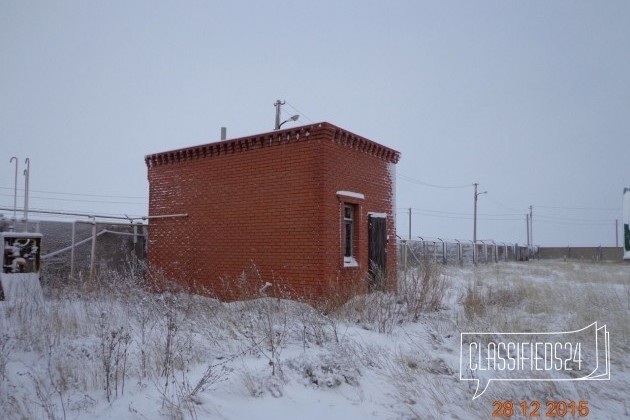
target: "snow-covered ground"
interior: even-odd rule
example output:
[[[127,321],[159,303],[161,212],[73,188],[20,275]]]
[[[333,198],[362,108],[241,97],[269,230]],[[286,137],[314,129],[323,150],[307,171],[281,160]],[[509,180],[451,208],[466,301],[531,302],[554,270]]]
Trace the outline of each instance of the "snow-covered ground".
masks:
[[[5,419],[156,419],[160,418],[233,419],[456,419],[489,418],[498,407],[495,402],[514,402],[514,418],[523,418],[519,403],[541,402],[540,416],[545,416],[547,401],[586,402],[589,419],[630,418],[630,265],[542,261],[461,267],[438,267],[438,272],[414,272],[414,279],[426,278],[434,286],[426,290],[406,282],[398,296],[379,294],[356,298],[335,312],[325,314],[309,305],[280,299],[264,298],[227,304],[184,293],[156,295],[133,286],[135,278],[107,278],[108,285],[84,284],[46,291],[45,301],[13,300],[0,303],[0,415]],[[493,381],[484,394],[474,400],[475,382],[460,379],[461,332],[518,332],[572,331],[595,323],[606,326],[610,336],[610,381]],[[579,418],[569,410],[565,417]]]

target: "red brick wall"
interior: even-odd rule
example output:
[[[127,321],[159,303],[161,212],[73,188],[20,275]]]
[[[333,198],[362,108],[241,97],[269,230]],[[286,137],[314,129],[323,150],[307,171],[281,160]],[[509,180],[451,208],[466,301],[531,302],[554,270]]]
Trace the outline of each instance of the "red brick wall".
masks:
[[[334,275],[345,284],[355,282],[359,290],[368,290],[365,278],[368,268],[368,212],[385,213],[387,217],[387,231],[389,238],[387,249],[387,270],[389,274],[389,287],[395,286],[395,274],[397,261],[395,223],[394,224],[395,211],[393,199],[395,184],[390,167],[394,163],[365,150],[356,142],[357,136],[332,126],[330,132],[331,141],[325,142],[323,154],[326,158],[324,170],[325,178],[324,189],[329,223],[325,225],[324,240],[330,245],[325,251],[325,272],[328,277]],[[355,231],[358,268],[343,267],[343,209],[345,202],[356,205]],[[335,194],[339,191],[349,191],[361,194],[365,197],[361,199]]]
[[[278,294],[281,287],[296,297],[316,298],[326,293],[328,281],[334,279],[345,281],[363,275],[367,266],[367,215],[369,211],[387,213],[389,234],[388,267],[396,267],[395,236],[391,195],[392,186],[388,169],[398,158],[398,153],[325,123],[286,130],[202,146],[147,156],[151,216],[184,213],[187,217],[150,220],[148,256],[150,265],[163,271],[166,277],[186,284],[205,287],[223,299],[241,298],[244,277],[247,290],[258,290],[266,281],[274,284],[267,292]],[[337,193],[340,189],[364,193],[365,199],[357,201],[357,244],[359,268],[344,268],[342,254],[342,205]]]

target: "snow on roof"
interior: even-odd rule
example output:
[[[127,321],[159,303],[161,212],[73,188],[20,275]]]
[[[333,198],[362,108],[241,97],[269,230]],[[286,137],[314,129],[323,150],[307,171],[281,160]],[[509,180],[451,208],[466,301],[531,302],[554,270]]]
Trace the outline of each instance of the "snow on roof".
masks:
[[[30,232],[0,232],[0,236],[4,238],[4,237],[19,238],[41,238],[44,236],[40,233]]]
[[[356,150],[371,154],[377,157],[397,164],[401,153],[378,143],[350,132],[327,122],[322,122],[314,124],[257,134],[250,136],[216,142],[147,155],[144,160],[148,168],[163,164],[217,156],[221,155],[247,151],[275,145],[298,142],[309,139],[313,133],[318,132],[327,133],[333,141]]]
[[[341,190],[343,191],[337,191],[335,195],[349,197],[359,199],[365,199],[365,198],[364,194],[356,192],[349,191],[345,191]]]

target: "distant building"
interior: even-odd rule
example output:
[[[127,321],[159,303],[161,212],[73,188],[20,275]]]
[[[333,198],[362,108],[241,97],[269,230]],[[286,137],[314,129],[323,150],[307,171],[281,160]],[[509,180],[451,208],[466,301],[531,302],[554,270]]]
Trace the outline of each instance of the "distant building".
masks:
[[[623,229],[624,233],[623,237],[624,249],[624,260],[630,261],[630,187],[624,188],[623,201]]]
[[[148,261],[152,268],[160,270],[165,277],[190,286],[206,288],[210,294],[228,300],[243,298],[245,288],[251,297],[264,288],[266,294],[279,295],[281,289],[298,298],[316,299],[338,292],[339,287],[359,292],[394,287],[396,279],[395,190],[395,166],[400,156],[399,152],[330,124],[325,122],[149,155],[145,159],[148,170],[149,190],[149,216],[187,213],[187,217],[151,219],[149,226]]]

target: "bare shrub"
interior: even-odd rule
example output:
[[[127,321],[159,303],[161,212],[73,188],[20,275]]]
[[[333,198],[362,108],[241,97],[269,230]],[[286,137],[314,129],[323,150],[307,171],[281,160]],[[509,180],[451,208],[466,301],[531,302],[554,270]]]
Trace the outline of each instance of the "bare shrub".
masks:
[[[287,361],[287,366],[291,369],[299,373],[306,383],[311,386],[319,388],[336,388],[343,384],[354,386],[358,386],[359,382],[360,372],[354,361],[354,357],[347,357],[348,353],[338,352],[333,353],[328,353],[318,354],[311,357],[304,355],[298,358],[294,358]]]
[[[278,375],[282,377],[282,366],[280,358],[282,351],[286,345],[289,329],[289,308],[290,302],[285,299],[273,298],[261,298],[256,301],[258,308],[258,312],[261,316],[262,320],[262,329],[265,338],[264,340],[265,348],[260,350],[268,358],[271,369],[272,376]]]
[[[276,398],[282,397],[284,384],[283,379],[278,376],[267,375],[267,374],[251,368],[243,363],[240,375],[240,379],[245,391],[246,395],[255,398],[261,397],[264,395],[270,395]]]
[[[252,397],[259,397],[263,395],[264,391],[261,382],[248,370],[243,370],[241,374],[241,381],[244,386],[246,390],[248,395]]]
[[[28,396],[27,400],[41,408],[44,412],[47,419],[54,420],[61,418],[66,419],[66,404],[64,396],[65,392],[69,389],[72,381],[71,375],[67,366],[67,362],[55,357],[55,348],[57,343],[50,341],[50,335],[43,338],[48,341],[46,353],[46,372],[41,372],[35,367],[27,367],[26,372],[18,372],[18,375],[28,377],[32,383],[34,392],[37,400],[31,400],[32,397]],[[23,405],[14,397],[9,400],[11,408],[16,411],[22,411]],[[61,410],[61,417],[58,416],[58,407],[54,400],[58,397]]]
[[[441,359],[432,357],[430,353],[423,351],[421,347],[416,347],[417,352],[408,354],[396,353],[394,357],[389,357],[386,362],[386,373],[397,391],[396,397],[411,414],[411,418],[424,419],[442,419],[449,410],[449,405],[453,404],[454,396],[450,385],[455,372]]]
[[[471,282],[466,288],[463,296],[460,300],[464,310],[465,315],[468,320],[483,316],[485,314],[486,306],[481,288],[476,286]]]
[[[118,387],[120,382],[121,388],[121,395],[124,394],[125,379],[127,367],[129,345],[131,341],[131,336],[127,330],[123,326],[111,328],[106,325],[105,318],[105,314],[102,314],[100,328],[101,350],[101,360],[105,382],[105,389],[108,402],[111,401],[112,392],[114,392],[116,397],[118,396]]]
[[[266,358],[271,369],[271,376],[283,377],[281,358],[281,354],[287,343],[289,337],[292,317],[291,309],[294,303],[290,301],[292,293],[281,279],[272,278],[271,282],[263,281],[256,266],[252,263],[249,270],[254,279],[255,284],[260,285],[257,292],[257,296],[253,297],[253,289],[246,284],[250,279],[244,272],[240,279],[242,283],[237,291],[228,291],[231,295],[247,293],[249,299],[224,305],[230,309],[229,314],[229,321],[234,332],[247,340],[247,347]],[[265,297],[268,292],[272,292],[275,297]]]
[[[508,308],[513,308],[522,303],[527,298],[536,294],[533,286],[524,284],[502,283],[498,285],[490,283],[486,284],[479,282],[471,282],[467,286],[459,300],[463,307],[466,318],[470,320],[482,317],[492,308],[492,313],[498,312],[505,313],[501,310]]]
[[[48,379],[53,390],[57,395],[59,399],[64,419],[66,419],[66,409],[64,401],[64,392],[69,389],[69,382],[70,376],[62,364],[58,363],[53,365],[53,353],[54,343],[49,343],[47,358],[47,367]]]
[[[55,420],[58,418],[56,412],[56,405],[53,401],[53,397],[55,392],[47,382],[40,376],[29,371],[21,374],[30,378],[33,384],[36,396],[38,400],[33,402],[41,407],[49,420]]]
[[[245,269],[235,278],[228,276],[223,276],[220,278],[221,288],[219,295],[227,299],[240,301],[254,299],[267,294],[269,288],[272,284],[264,280],[259,268],[253,261],[250,261],[250,265]]]
[[[141,381],[147,377],[148,371],[149,348],[150,338],[157,322],[157,317],[153,303],[153,300],[146,296],[137,300],[137,304],[132,309],[132,316],[136,319],[138,331],[135,333],[140,335],[135,338],[139,347],[140,357],[140,364],[139,368],[140,378]]]
[[[415,269],[406,275],[401,273],[397,282],[398,289],[396,294],[383,290],[386,283],[384,271],[376,270],[365,278],[343,283],[338,279],[330,280],[327,286],[330,291],[329,297],[321,300],[316,303],[318,309],[324,314],[332,314],[331,318],[348,320],[359,323],[365,327],[383,333],[391,333],[396,325],[409,318],[416,321],[422,312],[439,310],[443,307],[449,284],[448,279],[442,273],[442,267],[429,258],[424,258]],[[372,292],[366,294],[369,285]]]
[[[408,315],[416,322],[422,312],[440,310],[443,306],[448,286],[448,282],[446,278],[442,273],[442,266],[428,258],[424,258],[419,266],[410,273],[410,277],[403,275],[398,282],[398,296],[405,304]]]
[[[160,324],[162,334],[157,345],[161,347],[157,348],[158,364],[160,371],[159,375],[163,378],[163,389],[159,391],[163,394],[163,408],[167,405],[172,405],[172,401],[168,397],[168,387],[171,382],[175,383],[175,369],[176,347],[178,340],[177,336],[180,325],[180,319],[181,315],[178,311],[177,295],[169,293],[165,293],[160,296],[159,303],[161,304],[160,313],[164,314]]]
[[[339,316],[361,325],[367,329],[374,330],[380,333],[391,333],[396,325],[402,322],[404,318],[404,310],[402,306],[393,294],[378,292],[374,292],[366,295],[357,296],[345,304],[338,312]]]
[[[325,295],[314,300],[315,307],[323,314],[333,314],[355,296],[367,294],[368,288],[365,278],[365,273],[357,272],[355,276],[347,280],[340,279],[339,277],[327,279],[324,286]]]
[[[169,389],[159,390],[162,397],[162,407],[171,419],[183,419],[186,412],[191,419],[198,419],[196,406],[203,404],[198,397],[199,393],[205,390],[210,386],[226,379],[226,374],[232,371],[223,365],[209,365],[196,383],[191,384],[187,368],[182,370],[172,376],[172,392],[167,392]]]
[[[13,343],[10,337],[7,333],[2,333],[0,336],[0,385],[6,381],[6,367],[8,363],[11,354],[13,350]]]
[[[235,312],[236,316],[233,320],[233,325],[238,333],[249,341],[248,345],[266,358],[271,369],[272,376],[278,375],[282,377],[282,366],[280,358],[282,351],[286,345],[289,331],[289,301],[284,299],[263,297],[261,298],[237,303],[238,308]]]
[[[291,324],[297,336],[301,336],[303,346],[305,351],[310,344],[321,346],[330,341],[340,343],[340,319],[334,316],[322,313],[307,303],[297,303],[293,305],[294,311],[291,318],[297,321]]]

